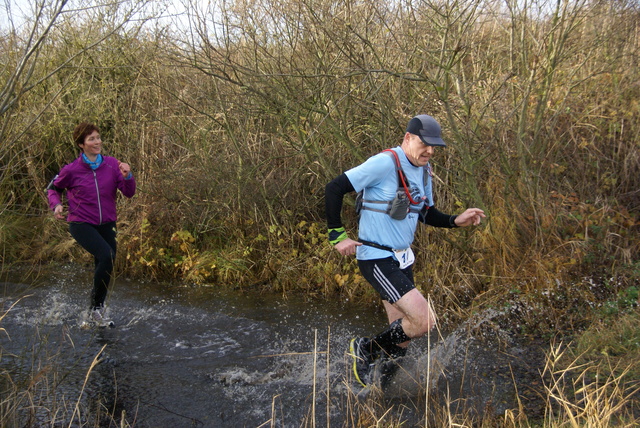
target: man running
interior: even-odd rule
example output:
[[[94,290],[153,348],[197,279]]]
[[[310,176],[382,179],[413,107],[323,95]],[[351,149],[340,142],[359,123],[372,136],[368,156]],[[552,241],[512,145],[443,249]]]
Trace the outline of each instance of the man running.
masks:
[[[401,145],[373,156],[363,163],[343,173],[327,184],[325,191],[329,241],[341,255],[356,255],[360,271],[365,278],[381,296],[389,321],[388,327],[373,337],[353,338],[350,343],[350,352],[354,360],[353,366],[356,379],[365,387],[369,381],[371,368],[378,357],[393,359],[405,355],[410,341],[428,333],[435,324],[435,315],[426,298],[415,288],[412,270],[414,255],[411,249],[418,221],[437,227],[454,228],[480,224],[485,215],[482,209],[470,208],[458,215],[444,214],[436,209],[433,202],[431,172],[429,162],[434,153],[434,147],[447,147],[441,136],[441,127],[435,119],[428,115],[418,115],[410,120]],[[348,238],[341,220],[341,212],[344,194],[363,191],[357,240]]]

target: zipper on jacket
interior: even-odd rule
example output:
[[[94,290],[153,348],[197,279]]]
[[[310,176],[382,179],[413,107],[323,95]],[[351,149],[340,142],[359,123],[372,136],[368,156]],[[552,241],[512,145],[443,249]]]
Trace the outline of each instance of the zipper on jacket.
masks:
[[[95,170],[92,170],[92,172],[94,177],[94,181],[96,188],[97,197],[99,214],[99,224],[102,224],[102,212],[101,205],[99,188],[98,184],[97,177]]]

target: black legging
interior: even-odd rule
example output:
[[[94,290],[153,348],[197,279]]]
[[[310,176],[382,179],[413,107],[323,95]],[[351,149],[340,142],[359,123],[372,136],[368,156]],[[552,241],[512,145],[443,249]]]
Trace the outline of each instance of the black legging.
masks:
[[[93,289],[91,295],[91,308],[94,309],[103,306],[111,279],[116,255],[116,222],[112,222],[99,225],[95,225],[87,223],[69,223],[69,230],[74,239],[85,249],[94,256],[95,266],[93,285]]]

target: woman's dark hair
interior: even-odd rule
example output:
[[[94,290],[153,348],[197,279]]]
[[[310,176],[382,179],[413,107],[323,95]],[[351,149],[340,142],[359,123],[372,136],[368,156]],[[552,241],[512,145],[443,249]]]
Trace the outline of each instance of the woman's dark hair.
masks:
[[[78,147],[83,144],[86,137],[95,131],[100,132],[97,126],[93,124],[85,122],[82,122],[77,125],[74,130],[73,134],[73,138],[75,143]]]

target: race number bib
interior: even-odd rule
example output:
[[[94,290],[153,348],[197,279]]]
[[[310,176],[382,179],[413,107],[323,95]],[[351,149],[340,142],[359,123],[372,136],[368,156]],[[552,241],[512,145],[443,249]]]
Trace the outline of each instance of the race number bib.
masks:
[[[403,250],[393,250],[396,258],[400,264],[400,269],[404,269],[413,264],[415,260],[415,255],[410,247]]]

